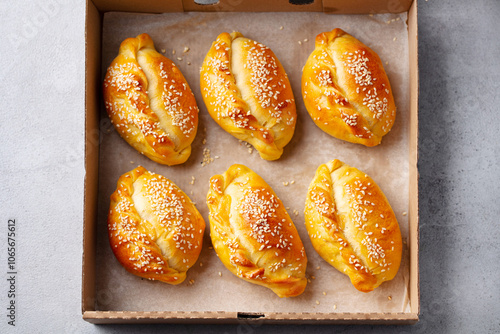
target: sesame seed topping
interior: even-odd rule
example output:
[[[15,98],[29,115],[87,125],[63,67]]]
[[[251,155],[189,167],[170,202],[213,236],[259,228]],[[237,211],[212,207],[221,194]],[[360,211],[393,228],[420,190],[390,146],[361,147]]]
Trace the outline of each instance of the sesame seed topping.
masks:
[[[368,66],[369,58],[365,56],[365,51],[357,50],[353,53],[344,52],[345,59],[344,64],[347,69],[348,73],[353,74],[356,84],[363,88],[362,90],[365,96],[363,99],[363,104],[373,113],[375,118],[380,119],[388,111],[388,101],[386,97],[380,97],[375,87],[372,87],[377,78],[373,78]],[[356,90],[359,94],[359,89]]]
[[[331,76],[331,72],[328,70],[322,70],[317,74],[317,78],[320,83],[320,85],[327,87],[331,86],[333,83],[332,77]]]

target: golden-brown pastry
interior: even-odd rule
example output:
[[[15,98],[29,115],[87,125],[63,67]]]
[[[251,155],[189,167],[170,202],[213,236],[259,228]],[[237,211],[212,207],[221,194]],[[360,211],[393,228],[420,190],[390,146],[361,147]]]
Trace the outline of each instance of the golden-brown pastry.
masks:
[[[296,108],[292,90],[287,76],[281,64],[272,51],[264,45],[244,37],[238,32],[220,34],[206,56],[200,74],[201,91],[206,106],[211,116],[223,129],[239,139],[246,141],[255,147],[263,159],[270,160],[276,160],[282,155],[284,146],[292,139],[296,122]]]
[[[305,105],[310,115],[317,126],[330,135],[349,142],[362,144],[366,146],[374,146],[380,144],[382,137],[390,131],[395,121],[396,109],[389,81],[379,57],[375,52],[352,36],[338,28],[332,31],[319,34],[316,38],[315,48],[309,57],[303,69],[302,82],[302,93]]]
[[[108,226],[110,245],[117,259],[126,270],[138,276],[152,280],[157,280],[176,285],[185,280],[187,271],[197,260],[201,250],[205,225],[203,218],[185,193],[172,182],[163,176],[149,172],[144,167],[139,167],[129,172],[124,174],[119,178],[116,191],[111,195],[111,201],[108,219]]]
[[[122,42],[120,48],[118,56],[114,59],[107,71],[104,83],[104,101],[107,112],[116,130],[132,147],[152,160],[161,164],[170,165],[181,164],[187,160],[191,152],[191,146],[196,134],[198,122],[198,109],[194,96],[183,75],[173,62],[156,51],[152,39],[146,34],[142,34],[134,38],[129,38]]]
[[[305,217],[307,230],[314,248],[324,260],[341,272],[348,275],[355,288],[363,292],[369,292],[379,286],[382,282],[393,279],[398,271],[401,262],[402,244],[400,229],[392,209],[385,196],[377,185],[369,176],[355,168],[349,166],[338,160],[333,160],[326,164],[320,165],[312,182],[309,187],[305,208]]]
[[[245,166],[236,164],[232,166],[222,175],[215,175],[210,180],[210,188],[207,196],[212,244],[219,258],[230,271],[237,276],[249,282],[268,287],[280,297],[290,297],[299,295],[303,292],[307,283],[305,275],[307,259],[304,248],[296,228],[280,200],[269,185],[257,174]]]

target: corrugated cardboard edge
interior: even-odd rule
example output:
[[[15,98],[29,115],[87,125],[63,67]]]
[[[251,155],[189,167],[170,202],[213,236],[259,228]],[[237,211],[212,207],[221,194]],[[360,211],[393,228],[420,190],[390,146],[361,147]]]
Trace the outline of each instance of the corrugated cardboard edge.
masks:
[[[409,236],[410,270],[410,282],[409,286],[410,312],[397,313],[285,313],[268,312],[248,314],[233,312],[157,312],[95,311],[95,272],[98,171],[100,84],[101,27],[102,21],[101,12],[109,10],[139,11],[131,5],[131,1],[86,0],[85,47],[85,88],[85,160],[84,211],[82,271],[82,315],[84,320],[95,324],[116,323],[213,323],[292,324],[352,324],[356,323],[371,324],[412,324],[418,321],[420,310],[418,253],[419,236],[418,223],[418,91],[419,84],[418,71],[418,51],[417,0],[401,0],[398,6],[384,9],[379,5],[372,8],[369,13],[387,12],[400,13],[405,3],[409,3],[408,18],[410,81],[410,154],[409,158],[410,178]],[[141,12],[183,11],[194,0],[180,0],[165,2],[145,0],[145,5],[141,4]],[[336,10],[332,5],[346,3],[351,1],[315,0],[322,5],[325,11],[345,14],[350,11]],[[386,5],[395,3],[387,0]],[[311,7],[311,11],[315,11],[317,7]]]
[[[90,0],[86,0],[86,7],[85,36],[85,114],[85,170],[84,193],[84,217],[83,236],[82,273],[82,312],[95,309],[95,265],[96,243],[97,201],[98,187],[98,153],[100,136],[99,131],[99,98],[100,94],[98,93],[100,76],[100,58],[101,20],[99,12]]]
[[[88,311],[83,314],[83,318],[91,323],[100,324],[125,323],[205,323],[209,324],[226,323],[244,323],[281,324],[351,324],[355,323],[372,324],[412,324],[418,322],[418,315],[411,313],[311,313],[307,312],[301,313],[275,313],[275,312],[256,314],[252,317],[243,316],[239,313],[222,311],[218,312],[154,312]]]

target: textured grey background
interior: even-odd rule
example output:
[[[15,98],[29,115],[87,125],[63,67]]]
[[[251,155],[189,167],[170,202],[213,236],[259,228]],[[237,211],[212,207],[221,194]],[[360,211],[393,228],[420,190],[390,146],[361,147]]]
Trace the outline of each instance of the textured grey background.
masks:
[[[316,332],[445,333],[500,333],[500,288],[497,282],[500,277],[499,186],[500,172],[497,110],[500,102],[500,0],[419,1],[420,113],[419,167],[420,173],[420,253],[421,321],[415,326],[269,326],[244,325],[234,326],[178,325],[132,326],[95,326],[82,321],[80,312],[83,168],[84,42],[84,1],[42,0],[13,2],[0,0],[0,94],[1,98],[0,129],[0,185],[0,332],[39,333],[121,332],[128,333],[155,331],[201,333]],[[9,218],[16,218],[18,275],[17,288],[17,320],[15,329],[7,325],[6,238]]]

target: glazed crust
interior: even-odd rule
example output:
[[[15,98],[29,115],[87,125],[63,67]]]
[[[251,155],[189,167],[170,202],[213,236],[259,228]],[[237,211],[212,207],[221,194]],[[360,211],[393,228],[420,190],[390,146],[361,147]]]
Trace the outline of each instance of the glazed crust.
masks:
[[[375,52],[358,40],[340,29],[319,34],[316,38],[315,48],[309,57],[303,69],[302,82],[302,94],[306,108],[316,125],[332,136],[349,142],[362,144],[366,146],[374,146],[380,144],[382,137],[390,131],[394,123],[396,114],[396,108],[389,81],[379,57]]]
[[[397,273],[401,262],[402,244],[400,229],[393,211],[385,196],[375,182],[367,175],[355,168],[349,166],[338,160],[333,160],[326,164],[320,165],[312,182],[309,187],[305,208],[305,217],[307,230],[314,248],[324,260],[341,272],[349,276],[352,283],[358,291],[367,292],[372,291],[383,282],[393,279]]]
[[[220,34],[212,46],[205,58],[200,75],[201,92],[206,106],[211,117],[226,131],[241,140],[246,141],[255,147],[263,159],[270,160],[276,160],[282,155],[284,146],[292,139],[296,122],[296,108],[292,90],[287,76],[280,62],[269,48],[255,41],[245,38],[238,31],[230,34],[224,33]]]
[[[170,165],[180,164],[186,161],[191,154],[191,146],[196,134],[198,122],[198,109],[194,96],[183,75],[173,62],[156,51],[152,39],[146,34],[142,34],[134,38],[129,38],[121,43],[119,53],[108,68],[103,85],[104,99],[106,110],[116,130],[132,147],[152,160],[161,164]]]
[[[203,218],[185,193],[174,184],[163,176],[149,172],[144,167],[139,167],[129,172],[124,174],[119,178],[116,191],[111,195],[111,201],[108,219],[108,228],[110,245],[117,259],[126,270],[138,276],[152,280],[157,280],[175,285],[181,283],[186,277],[186,272],[197,260],[201,250],[205,225]]]
[[[307,283],[305,275],[307,259],[304,248],[298,233],[292,221],[282,203],[267,183],[253,171],[242,165],[233,165],[222,175],[215,175],[210,180],[210,187],[207,197],[207,204],[210,211],[209,215],[212,244],[219,258],[228,269],[237,276],[249,282],[269,288],[280,297],[290,297],[300,295],[304,290]]]

